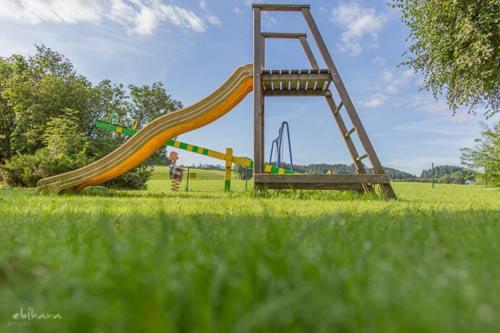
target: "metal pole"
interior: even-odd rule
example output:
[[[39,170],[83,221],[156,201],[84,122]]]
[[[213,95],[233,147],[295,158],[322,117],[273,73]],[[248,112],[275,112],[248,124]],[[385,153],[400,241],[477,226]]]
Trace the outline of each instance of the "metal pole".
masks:
[[[188,166],[187,171],[186,187],[186,192],[189,192],[189,185],[190,173],[190,169]]]
[[[432,188],[434,188],[435,184],[435,173],[434,168],[434,164],[433,162],[431,167],[432,169]]]

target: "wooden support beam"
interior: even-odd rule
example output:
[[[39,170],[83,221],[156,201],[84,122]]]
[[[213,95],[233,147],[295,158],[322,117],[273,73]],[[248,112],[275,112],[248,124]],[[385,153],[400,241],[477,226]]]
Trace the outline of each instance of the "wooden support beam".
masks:
[[[325,96],[325,92],[321,90],[263,90],[263,95],[267,97],[276,97],[305,96],[303,97],[312,96]]]
[[[300,11],[304,9],[309,9],[311,5],[303,4],[298,4],[294,5],[288,4],[253,4],[252,7],[254,9],[258,9],[264,11]]]
[[[319,67],[312,51],[307,41],[306,36],[302,37],[299,38],[299,39],[303,48],[310,63],[313,69],[319,69]]]
[[[264,67],[264,39],[261,35],[261,8],[257,6],[253,6],[254,22],[254,38],[253,42],[254,50],[254,68],[253,72],[254,76],[254,83],[253,87],[254,91],[254,173],[264,173],[264,112],[264,97],[262,93],[261,78],[261,74]]]
[[[255,182],[258,183],[290,184],[294,183],[307,184],[380,184],[389,182],[388,176],[384,174],[370,174],[348,175],[306,175],[302,174],[284,175],[279,175],[263,173],[255,175]]]
[[[326,96],[327,103],[331,110],[337,123],[339,129],[341,133],[347,133],[347,128],[339,112],[335,113],[335,111],[340,109],[341,105],[337,106],[330,93],[330,94]],[[352,159],[353,159],[358,174],[367,174],[363,164],[356,160],[359,155],[355,146],[353,142],[350,138],[344,138],[347,146]],[[371,189],[366,189],[369,190]]]
[[[278,183],[256,183],[259,188],[264,189],[283,189],[306,190],[347,190],[363,192],[364,188],[362,184],[326,184],[322,183],[314,184],[292,183],[289,184],[285,183],[282,184]]]
[[[316,24],[312,16],[309,8],[303,8],[302,12],[305,19],[317,44],[321,54],[331,74],[335,86],[345,106],[351,120],[351,121],[356,128],[361,142],[369,157],[371,163],[375,172],[379,174],[384,174],[385,172],[371,143],[359,117],[337,69],[329,52]],[[390,184],[383,184],[381,187],[383,193],[386,198],[397,198]]]
[[[271,38],[290,39],[297,39],[306,38],[307,34],[305,33],[300,33],[272,32],[262,32],[261,35],[264,38]]]
[[[353,126],[349,131],[344,134],[345,139],[346,138],[349,138],[353,132],[354,133],[356,130],[355,126],[354,128]]]

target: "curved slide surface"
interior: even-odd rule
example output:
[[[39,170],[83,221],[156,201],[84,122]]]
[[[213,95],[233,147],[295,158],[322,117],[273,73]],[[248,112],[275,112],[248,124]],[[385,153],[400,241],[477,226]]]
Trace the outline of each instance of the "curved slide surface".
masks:
[[[39,190],[58,193],[63,190],[68,189],[78,191],[88,186],[101,183],[119,176],[140,164],[148,158],[169,140],[179,135],[204,126],[223,116],[233,108],[249,93],[253,90],[253,66],[249,64],[236,69],[230,77],[220,86],[208,96],[194,104],[180,110],[166,114],[156,119],[144,127],[128,140],[106,156],[84,167],[58,175],[42,179],[37,183]]]

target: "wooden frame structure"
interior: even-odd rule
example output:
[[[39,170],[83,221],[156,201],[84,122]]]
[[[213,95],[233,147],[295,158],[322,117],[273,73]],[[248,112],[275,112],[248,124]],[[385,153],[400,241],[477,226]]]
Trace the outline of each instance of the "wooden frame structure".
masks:
[[[369,192],[374,192],[373,185],[379,185],[382,195],[386,198],[396,198],[395,193],[368,136],[316,24],[311,14],[309,5],[253,4],[253,15],[254,115],[254,180],[256,189],[268,188],[277,189],[291,188],[304,189],[348,189]],[[264,99],[271,96],[324,96],[346,144],[356,168],[356,175],[272,175],[264,173],[265,146],[264,135]],[[277,38],[298,39],[302,46],[312,69],[300,70],[265,70],[265,40],[269,38]],[[261,16],[263,11],[285,11],[302,13],[325,64],[327,69],[320,69],[308,42],[306,33],[285,33],[261,32]],[[357,134],[365,152],[360,155],[351,137]],[[370,161],[375,174],[368,174],[362,162],[366,157]],[[351,130],[347,128],[342,115],[344,109],[353,126]],[[332,82],[339,97],[339,104],[335,102],[330,86]]]

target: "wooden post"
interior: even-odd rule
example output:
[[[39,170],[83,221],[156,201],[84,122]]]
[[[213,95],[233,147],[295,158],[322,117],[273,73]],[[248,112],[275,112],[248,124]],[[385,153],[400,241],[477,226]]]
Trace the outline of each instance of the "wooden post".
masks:
[[[225,170],[225,191],[230,191],[231,189],[231,171],[232,167],[233,149],[231,148],[226,148]]]
[[[314,69],[318,69],[319,67],[310,47],[307,41],[305,36],[303,37],[299,37],[300,42],[312,67]]]
[[[253,8],[254,20],[254,38],[253,42],[254,60],[254,80],[253,84],[254,94],[254,174],[264,173],[264,97],[262,93],[261,79],[261,75],[264,64],[264,39],[261,34],[261,10],[258,6]]]
[[[360,140],[368,156],[376,174],[386,174],[364,128],[348,93],[330,54],[315,22],[312,16],[309,8],[303,8],[302,12],[305,19],[317,44],[321,54],[330,72],[332,79],[345,107],[353,125],[357,129]],[[387,198],[397,198],[389,182],[388,184],[381,184],[381,188],[384,196]]]

